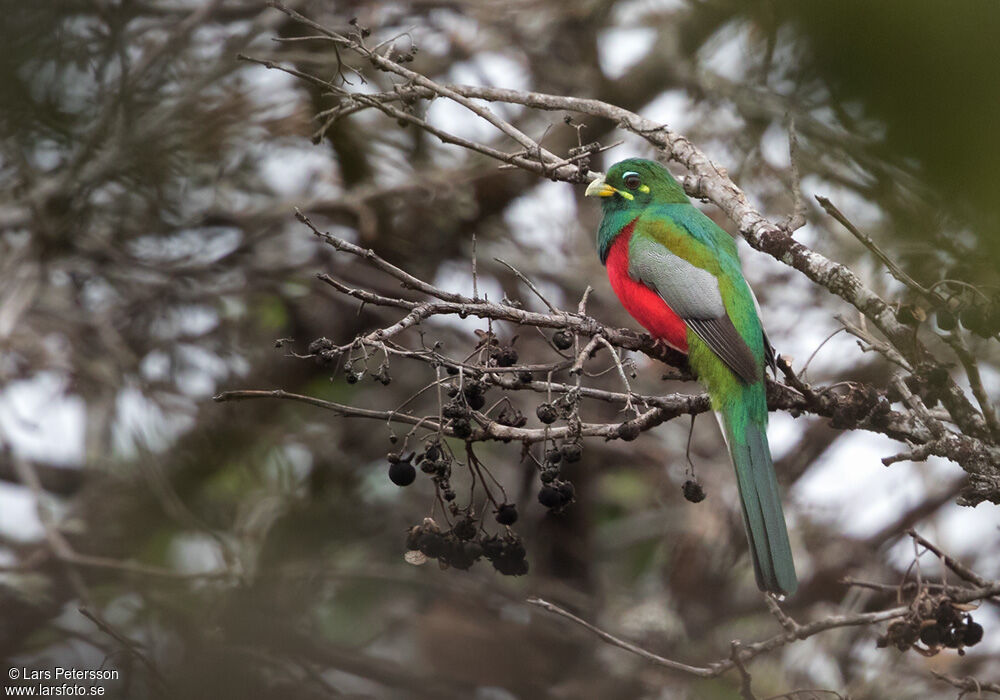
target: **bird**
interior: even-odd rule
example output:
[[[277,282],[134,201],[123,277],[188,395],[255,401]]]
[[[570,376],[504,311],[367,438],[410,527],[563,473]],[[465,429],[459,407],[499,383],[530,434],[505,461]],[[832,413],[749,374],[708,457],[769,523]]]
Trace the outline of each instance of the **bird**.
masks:
[[[765,387],[765,367],[775,368],[775,353],[762,327],[758,302],[744,277],[735,240],[692,203],[681,186],[664,166],[652,160],[631,158],[618,162],[589,184],[584,195],[601,199],[603,216],[596,235],[597,249],[615,294],[629,314],[657,340],[687,355],[689,366],[707,390],[735,470],[746,532],[758,587],[777,596],[792,596],[798,585],[778,484],[766,434],[768,416]]]

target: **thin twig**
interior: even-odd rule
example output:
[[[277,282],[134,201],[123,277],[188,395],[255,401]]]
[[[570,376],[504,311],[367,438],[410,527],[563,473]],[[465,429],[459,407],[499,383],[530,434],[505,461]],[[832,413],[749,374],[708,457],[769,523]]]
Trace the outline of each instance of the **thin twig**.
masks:
[[[527,599],[526,603],[540,608],[569,620],[593,633],[606,642],[637,655],[657,665],[674,670],[705,678],[710,678],[720,674],[712,668],[694,666],[663,657],[621,639],[597,627],[555,604],[540,598],[533,597]]]

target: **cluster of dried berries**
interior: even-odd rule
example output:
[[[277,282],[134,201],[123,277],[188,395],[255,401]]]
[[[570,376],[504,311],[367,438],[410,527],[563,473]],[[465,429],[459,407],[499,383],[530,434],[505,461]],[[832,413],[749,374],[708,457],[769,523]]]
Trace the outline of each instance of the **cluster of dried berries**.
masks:
[[[442,417],[448,420],[447,426],[455,436],[461,439],[468,438],[472,433],[471,412],[480,410],[485,406],[488,387],[485,383],[477,379],[472,379],[464,382],[461,387],[457,386],[450,386],[447,391],[450,400],[442,406]]]
[[[894,621],[888,625],[886,633],[877,639],[877,647],[882,648],[894,646],[901,651],[912,649],[925,656],[933,656],[945,648],[956,649],[960,655],[964,655],[964,648],[976,645],[983,639],[983,627],[974,621],[970,612],[972,606],[955,603],[945,597],[934,599],[925,599],[919,604],[915,604],[912,611],[906,618]],[[917,646],[919,641],[924,647]]]
[[[958,323],[977,336],[984,338],[991,338],[1000,332],[1000,298],[991,304],[981,303],[972,303],[964,309],[957,315],[946,311],[936,311],[936,319],[938,327],[944,331],[951,331],[955,329]]]
[[[477,560],[485,557],[500,574],[518,576],[528,573],[525,548],[517,535],[509,531],[502,535],[488,535],[480,530],[475,519],[469,514],[455,522],[450,530],[442,531],[434,520],[426,518],[422,524],[411,528],[407,535],[406,544],[407,550],[419,552],[425,557],[438,560],[441,565],[467,571]],[[504,511],[509,517],[510,511],[504,510],[505,506],[514,507],[505,503],[498,509],[497,520]],[[516,521],[516,509],[512,512]]]
[[[571,463],[578,462],[582,456],[582,444],[577,441],[567,441],[558,447],[554,447],[546,452],[545,459],[540,475],[542,486],[538,494],[538,502],[553,512],[559,512],[575,501],[575,489],[572,483],[562,478],[560,468],[561,463]]]
[[[937,405],[948,390],[949,373],[947,367],[934,364],[923,364],[916,367],[914,373],[907,376],[904,381],[908,389],[913,393],[921,397],[927,407],[931,408]],[[894,387],[890,387],[888,394],[888,401],[898,401],[902,399],[899,393]]]
[[[519,357],[518,353],[514,346],[517,340],[517,336],[512,337],[510,341],[504,342],[491,332],[479,330],[475,332],[479,338],[476,348],[477,351],[481,351],[480,358],[484,365],[492,367],[512,367],[517,364]]]
[[[949,308],[933,311],[938,329],[947,332],[955,331],[959,323],[970,332],[982,338],[991,338],[1000,333],[1000,294],[996,294],[990,299],[980,290],[963,284],[961,292],[954,293],[947,291],[943,292]],[[907,325],[918,326],[929,318],[926,310],[916,304],[901,304],[896,311],[897,320]],[[969,271],[960,271],[961,276]],[[948,275],[955,275],[953,269]]]
[[[349,384],[355,384],[367,375],[374,381],[378,381],[383,385],[389,385],[392,380],[387,362],[383,361],[375,371],[368,370],[367,361],[367,356],[363,357],[349,357],[344,365],[345,381]],[[334,343],[325,337],[313,340],[308,347],[308,353],[320,367],[329,367],[335,365],[343,352]],[[356,365],[360,365],[360,369],[356,369]],[[279,348],[281,344],[279,340]]]
[[[490,365],[498,367],[512,367],[517,364],[519,357],[512,340],[510,345],[501,345],[494,338],[494,342],[489,345],[489,353]]]
[[[524,426],[527,422],[527,418],[515,407],[508,402],[499,412],[496,416],[495,421],[501,425],[519,428]]]

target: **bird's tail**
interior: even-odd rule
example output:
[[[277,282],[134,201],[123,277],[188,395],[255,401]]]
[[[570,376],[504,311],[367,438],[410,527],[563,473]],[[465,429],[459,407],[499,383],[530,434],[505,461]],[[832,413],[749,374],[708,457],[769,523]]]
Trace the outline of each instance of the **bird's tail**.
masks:
[[[736,401],[723,406],[717,413],[734,464],[745,524],[758,587],[762,590],[785,595],[792,595],[797,587],[797,580],[775,472],[766,435],[766,424],[750,416],[752,401]],[[746,386],[745,391],[763,390],[763,386]]]

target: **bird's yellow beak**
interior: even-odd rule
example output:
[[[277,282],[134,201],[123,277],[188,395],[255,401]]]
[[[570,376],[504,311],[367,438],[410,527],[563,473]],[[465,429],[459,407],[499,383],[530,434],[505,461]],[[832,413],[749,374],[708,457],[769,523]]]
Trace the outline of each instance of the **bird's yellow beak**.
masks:
[[[609,197],[617,193],[617,190],[606,182],[603,176],[602,176],[590,182],[585,192],[585,196]]]

